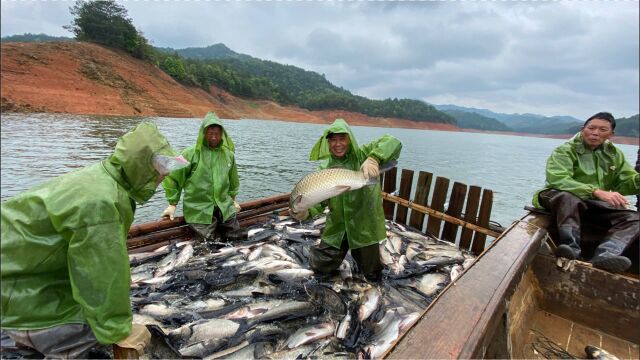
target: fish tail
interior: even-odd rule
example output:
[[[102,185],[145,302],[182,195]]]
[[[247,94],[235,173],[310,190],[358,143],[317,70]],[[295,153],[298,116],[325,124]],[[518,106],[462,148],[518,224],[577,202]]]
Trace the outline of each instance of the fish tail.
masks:
[[[379,166],[379,172],[382,173],[387,171],[395,167],[398,163],[396,160],[391,160]]]

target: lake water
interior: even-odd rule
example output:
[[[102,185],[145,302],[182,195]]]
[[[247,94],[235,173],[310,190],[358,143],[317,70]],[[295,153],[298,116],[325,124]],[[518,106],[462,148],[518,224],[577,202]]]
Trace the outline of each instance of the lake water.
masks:
[[[364,127],[353,127],[358,143],[363,144],[389,133],[402,141],[403,147],[398,167],[417,171],[425,171],[470,185],[475,185],[494,190],[494,201],[492,220],[506,226],[524,213],[523,207],[531,201],[532,193],[544,185],[544,172],[546,160],[553,149],[566,140],[488,134]],[[201,119],[102,117],[49,114],[3,114],[1,121],[1,196],[3,200],[51,178],[104,159],[111,153],[119,137],[143,120],[154,121],[176,150],[181,150],[195,143]],[[289,192],[298,180],[315,169],[316,163],[307,160],[311,148],[326,126],[263,120],[227,120],[224,125],[235,143],[241,188],[237,199],[241,202]],[[139,223],[157,219],[167,204],[160,186],[158,191],[148,203],[137,208],[134,222]],[[635,164],[637,146],[619,145],[630,163]],[[634,205],[635,199],[629,198]]]

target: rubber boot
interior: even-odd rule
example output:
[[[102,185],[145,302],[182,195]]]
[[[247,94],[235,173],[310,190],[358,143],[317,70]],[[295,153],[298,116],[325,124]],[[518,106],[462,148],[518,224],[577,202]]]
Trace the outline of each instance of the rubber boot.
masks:
[[[626,257],[621,255],[629,242],[618,238],[612,238],[606,240],[598,246],[592,259],[591,259],[592,266],[614,273],[625,272],[631,265],[631,261]]]
[[[555,256],[566,258],[571,260],[575,260],[579,258],[581,254],[580,241],[580,229],[572,226],[559,226],[558,229],[558,241],[559,245],[556,249]]]
[[[234,242],[239,241],[243,241],[248,239],[248,232],[246,229],[242,228],[239,228],[227,231],[223,238],[227,241]]]

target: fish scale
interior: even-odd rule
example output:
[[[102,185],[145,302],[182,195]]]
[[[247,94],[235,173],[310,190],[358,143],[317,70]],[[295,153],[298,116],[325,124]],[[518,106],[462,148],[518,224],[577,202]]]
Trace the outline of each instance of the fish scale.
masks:
[[[290,199],[290,208],[296,211],[303,211],[324,200],[341,194],[346,191],[359,189],[366,185],[375,183],[377,179],[368,180],[361,171],[355,171],[342,168],[329,168],[308,175],[303,178],[296,184],[291,192]]]

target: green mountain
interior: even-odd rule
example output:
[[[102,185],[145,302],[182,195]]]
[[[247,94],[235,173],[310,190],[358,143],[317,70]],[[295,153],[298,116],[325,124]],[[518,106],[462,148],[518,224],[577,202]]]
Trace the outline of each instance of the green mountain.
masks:
[[[390,117],[429,122],[456,124],[456,120],[423,101],[410,99],[395,99],[374,100],[353,94],[347,90],[332,84],[323,75],[293,66],[260,59],[234,52],[221,43],[204,48],[172,49],[168,48],[158,49],[156,61],[162,69],[179,81],[199,86],[207,91],[211,85],[215,85],[235,95],[243,97],[270,100],[286,105],[293,105],[310,110],[345,110],[377,117]]]
[[[221,43],[216,44],[205,47],[193,47],[181,49],[175,49],[166,47],[162,48],[156,47],[157,50],[170,54],[177,54],[185,58],[201,60],[224,59],[252,59],[252,57],[248,55],[237,53],[230,49],[225,45]]]
[[[513,131],[513,129],[499,121],[493,118],[488,117],[472,112],[468,112],[460,110],[441,110],[445,113],[455,118],[459,127],[463,128],[496,131]]]
[[[76,41],[72,38],[66,37],[62,37],[50,36],[42,33],[38,34],[27,33],[20,35],[14,35],[2,37],[0,40],[2,42],[45,42],[66,41]]]
[[[640,136],[640,114],[637,114],[627,118],[622,118],[616,119],[616,124],[615,135],[623,136],[636,137]],[[581,125],[571,127],[566,129],[566,133],[576,133],[580,131],[582,127],[582,123]]]

